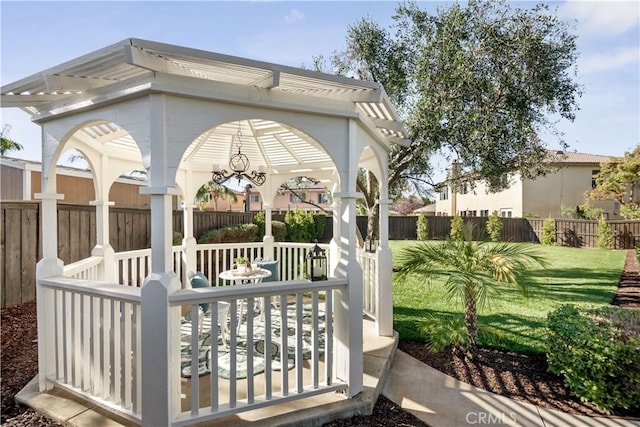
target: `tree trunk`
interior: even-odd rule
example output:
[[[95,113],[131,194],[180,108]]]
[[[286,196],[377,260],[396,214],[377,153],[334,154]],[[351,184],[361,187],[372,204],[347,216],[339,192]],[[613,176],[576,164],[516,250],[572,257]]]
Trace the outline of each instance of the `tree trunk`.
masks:
[[[379,211],[379,204],[375,204],[368,209],[367,228],[367,236],[370,236],[375,239],[379,239],[379,222],[380,218]]]
[[[475,291],[471,284],[465,284],[465,296],[464,300],[465,310],[465,325],[467,336],[467,358],[472,359],[476,352],[477,346],[478,327],[477,322],[477,305],[476,307],[477,297]]]

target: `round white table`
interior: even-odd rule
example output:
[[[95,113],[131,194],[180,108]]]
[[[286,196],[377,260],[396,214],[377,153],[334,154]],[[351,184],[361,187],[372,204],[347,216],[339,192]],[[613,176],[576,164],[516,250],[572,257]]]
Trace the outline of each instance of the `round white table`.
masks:
[[[249,283],[260,283],[263,279],[272,275],[271,271],[261,268],[255,268],[249,273],[241,273],[236,270],[227,270],[220,273],[219,276],[220,279],[232,281],[236,282],[240,282],[240,284]]]
[[[263,279],[272,275],[271,271],[261,268],[253,268],[250,273],[241,273],[236,270],[227,270],[220,273],[218,277],[223,280],[233,281],[236,284],[243,284],[260,283]],[[240,331],[242,314],[246,305],[246,300],[242,299],[240,303],[239,319],[237,323],[237,330]],[[262,298],[257,298],[258,310],[262,317],[264,308],[262,302]]]

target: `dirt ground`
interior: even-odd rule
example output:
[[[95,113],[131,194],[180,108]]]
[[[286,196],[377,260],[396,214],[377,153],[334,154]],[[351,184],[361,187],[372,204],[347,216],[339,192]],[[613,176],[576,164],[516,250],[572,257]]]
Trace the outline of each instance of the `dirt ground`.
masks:
[[[582,402],[565,387],[560,378],[548,372],[545,357],[541,355],[534,356],[488,349],[481,349],[472,364],[450,351],[436,354],[430,352],[420,343],[401,341],[399,348],[420,360],[460,380],[484,389],[519,400],[570,413],[593,416],[602,415],[593,405]],[[35,303],[27,303],[19,306],[1,309],[1,365],[0,369],[2,401],[1,422],[3,426],[62,426],[16,403],[13,396],[37,374],[37,339]],[[427,425],[381,395],[371,416],[361,416],[329,423],[325,427],[367,426],[390,427]],[[624,270],[613,304],[634,309],[640,309],[640,285],[639,266],[633,250],[629,249]],[[620,415],[640,417],[640,409]]]

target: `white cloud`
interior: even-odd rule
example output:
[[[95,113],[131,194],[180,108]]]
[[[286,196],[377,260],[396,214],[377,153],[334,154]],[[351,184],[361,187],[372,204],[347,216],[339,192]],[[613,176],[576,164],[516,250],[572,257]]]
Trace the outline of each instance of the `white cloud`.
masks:
[[[632,64],[640,62],[640,51],[636,45],[631,47],[623,48],[612,51],[589,54],[580,59],[578,65],[579,72],[586,74],[613,70]]]
[[[305,16],[302,12],[297,9],[291,9],[287,15],[285,17],[285,22],[288,24],[292,24],[303,20]]]
[[[584,35],[591,35],[603,37],[620,35],[637,26],[640,25],[640,3],[636,1],[586,1],[568,0],[560,6],[558,12],[561,17],[571,19],[576,19],[578,23],[578,31]]]

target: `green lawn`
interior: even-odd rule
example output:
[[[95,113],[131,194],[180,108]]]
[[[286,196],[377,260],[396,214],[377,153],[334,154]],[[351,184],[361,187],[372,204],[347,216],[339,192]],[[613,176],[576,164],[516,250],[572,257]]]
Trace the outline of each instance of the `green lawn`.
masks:
[[[520,352],[536,353],[545,352],[545,321],[548,312],[563,304],[569,303],[579,305],[606,305],[611,303],[624,265],[626,250],[613,251],[532,245],[547,262],[546,269],[534,269],[524,279],[531,288],[528,298],[515,288],[505,286],[491,303],[479,312],[478,323],[489,325],[501,331],[505,337],[503,342],[493,346]],[[414,276],[401,284],[394,280],[394,327],[399,333],[402,340],[422,340],[417,331],[417,324],[427,313],[462,313],[462,303],[458,300],[448,301],[445,297],[443,282],[437,279],[428,282],[425,278]],[[414,241],[391,241],[390,245],[395,256],[404,248],[417,243]],[[479,345],[486,344],[480,339]]]

